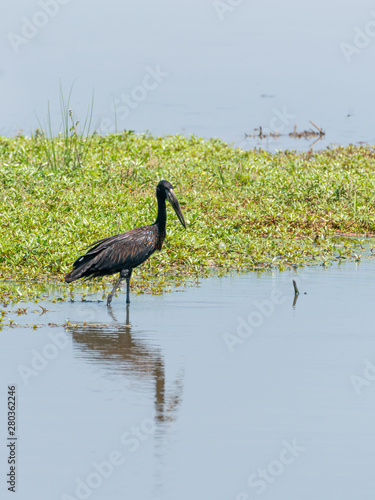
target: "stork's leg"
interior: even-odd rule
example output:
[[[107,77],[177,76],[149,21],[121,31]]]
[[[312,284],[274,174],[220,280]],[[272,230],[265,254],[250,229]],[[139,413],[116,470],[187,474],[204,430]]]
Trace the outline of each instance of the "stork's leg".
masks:
[[[108,296],[107,301],[107,306],[110,306],[113,296],[117,289],[123,279],[126,279],[127,283],[127,304],[131,303],[130,302],[129,295],[130,289],[129,285],[132,272],[132,270],[127,269],[123,269],[120,273],[119,279],[116,282],[114,287],[111,292]]]
[[[126,303],[129,304],[130,304],[130,281],[132,273],[132,269],[131,268],[128,272],[128,275],[126,276],[127,288],[127,298]]]
[[[123,279],[122,274],[122,272],[120,272],[120,274],[119,278],[116,282],[115,285],[112,290],[108,296],[107,301],[107,307],[110,306],[113,296],[118,287]]]

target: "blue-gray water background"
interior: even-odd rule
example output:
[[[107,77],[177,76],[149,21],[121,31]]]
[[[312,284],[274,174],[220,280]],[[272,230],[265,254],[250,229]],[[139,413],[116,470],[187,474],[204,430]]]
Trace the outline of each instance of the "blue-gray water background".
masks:
[[[310,120],[326,132],[326,137],[313,146],[316,150],[331,144],[375,143],[375,106],[374,99],[375,7],[372,1],[323,1],[307,2],[266,0],[261,2],[234,0],[171,0],[130,2],[83,0],[45,1],[49,7],[42,1],[21,0],[17,2],[4,1],[0,24],[1,32],[0,93],[1,105],[0,134],[12,136],[21,128],[27,136],[41,124],[45,126],[49,100],[54,131],[58,131],[61,120],[59,93],[59,79],[67,96],[74,81],[71,106],[79,120],[84,121],[93,91],[95,95],[93,126],[103,133],[125,129],[164,135],[179,133],[218,138],[245,148],[260,146],[267,149],[308,149],[316,138],[297,140],[282,135],[278,140],[245,139],[245,134],[257,134],[256,127],[262,126],[264,132],[287,134],[297,125],[298,130],[314,129]]]

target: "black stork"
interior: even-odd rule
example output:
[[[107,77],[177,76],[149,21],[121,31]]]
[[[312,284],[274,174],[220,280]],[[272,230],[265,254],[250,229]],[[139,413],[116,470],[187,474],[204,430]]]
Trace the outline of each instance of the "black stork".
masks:
[[[133,269],[143,263],[157,250],[161,250],[166,234],[166,199],[171,203],[181,224],[186,228],[185,221],[178,201],[173,189],[172,183],[161,179],[156,188],[156,194],[158,205],[157,217],[154,224],[133,229],[127,232],[102,239],[89,245],[87,253],[76,260],[73,265],[73,270],[65,276],[65,281],[69,283],[82,278],[91,278],[119,273],[119,277],[107,299],[107,306],[110,306],[114,293],[124,278],[127,283],[127,304],[130,304],[129,293],[129,285]]]

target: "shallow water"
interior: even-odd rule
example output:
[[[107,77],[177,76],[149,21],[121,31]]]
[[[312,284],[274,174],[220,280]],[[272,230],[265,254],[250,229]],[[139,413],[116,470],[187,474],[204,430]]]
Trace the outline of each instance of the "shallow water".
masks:
[[[258,146],[271,150],[288,148],[307,150],[316,138],[294,140],[288,136],[296,124],[299,131],[312,128],[310,120],[326,131],[326,137],[314,145],[314,149],[325,148],[328,144],[375,143],[375,118],[373,93],[375,40],[373,25],[375,20],[374,5],[370,0],[339,0],[307,2],[269,0],[261,2],[249,2],[238,0],[181,0],[177,3],[170,0],[129,2],[86,0],[75,2],[51,0],[55,7],[54,15],[45,15],[40,5],[44,0],[7,2],[7,15],[0,18],[2,58],[0,65],[0,95],[1,103],[0,134],[12,136],[21,128],[26,135],[41,125],[46,128],[47,100],[50,104],[53,127],[57,130],[60,122],[59,76],[66,95],[74,81],[74,90],[70,106],[83,124],[94,88],[95,96],[93,125],[102,133],[123,129],[160,134],[180,133],[219,138],[246,148]],[[254,134],[260,125],[266,131],[287,134],[277,139],[244,139],[245,133]]]
[[[175,499],[208,498],[241,500],[262,498],[366,500],[372,498],[374,488],[375,344],[373,317],[375,260],[364,260],[360,263],[349,262],[327,268],[318,266],[296,272],[253,273],[203,280],[199,286],[160,296],[134,296],[127,316],[124,293],[114,299],[112,311],[107,311],[104,302],[86,302],[43,304],[48,310],[44,315],[38,305],[26,304],[28,314],[7,313],[5,324],[12,318],[18,326],[5,326],[0,335],[0,367],[3,399],[0,426],[6,430],[5,405],[7,384],[17,386],[17,498],[28,500],[70,499]],[[301,293],[294,307],[292,279],[296,279]],[[6,446],[4,438],[1,448],[1,463],[6,465]],[[7,493],[3,474],[2,497]],[[69,326],[45,326],[67,322]]]

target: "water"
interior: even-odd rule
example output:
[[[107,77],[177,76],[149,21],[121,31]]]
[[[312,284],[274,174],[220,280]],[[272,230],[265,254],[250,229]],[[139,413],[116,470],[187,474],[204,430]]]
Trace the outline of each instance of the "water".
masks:
[[[130,2],[83,0],[61,4],[51,0],[50,14],[44,14],[39,1],[22,0],[7,4],[7,15],[0,18],[2,58],[0,68],[1,109],[0,134],[14,136],[20,128],[28,135],[40,125],[36,115],[44,127],[49,99],[53,126],[56,131],[60,122],[59,77],[66,95],[75,81],[71,105],[79,119],[83,122],[94,88],[95,98],[93,125],[102,133],[125,129],[156,134],[194,134],[205,137],[217,137],[245,148],[260,146],[271,151],[288,148],[305,150],[310,148],[317,138],[295,140],[288,136],[296,124],[299,131],[312,128],[311,120],[326,132],[326,136],[314,145],[313,149],[321,149],[331,144],[374,143],[375,104],[373,94],[375,41],[373,3],[369,0],[340,0],[306,2],[269,0],[261,2],[222,0],[181,0],[177,3],[171,0]],[[264,131],[286,134],[276,139],[245,139],[245,134],[256,134],[260,125]]]
[[[148,500],[206,498],[242,500],[257,498],[260,494],[266,499],[371,499],[374,490],[375,342],[372,313],[375,264],[371,259],[324,268],[315,266],[299,272],[253,273],[203,280],[199,286],[160,296],[134,296],[127,314],[124,292],[114,299],[112,310],[108,312],[104,302],[85,302],[40,304],[49,310],[42,315],[40,305],[26,304],[27,314],[15,314],[19,304],[11,307],[4,322],[14,319],[16,326],[5,326],[0,337],[2,395],[1,428],[6,430],[5,407],[7,385],[16,385],[18,397],[17,416],[17,498],[28,500],[87,498],[102,500],[125,498]],[[2,498],[5,494],[6,447],[4,436],[1,444]],[[292,278],[296,279],[301,293],[293,307]]]

